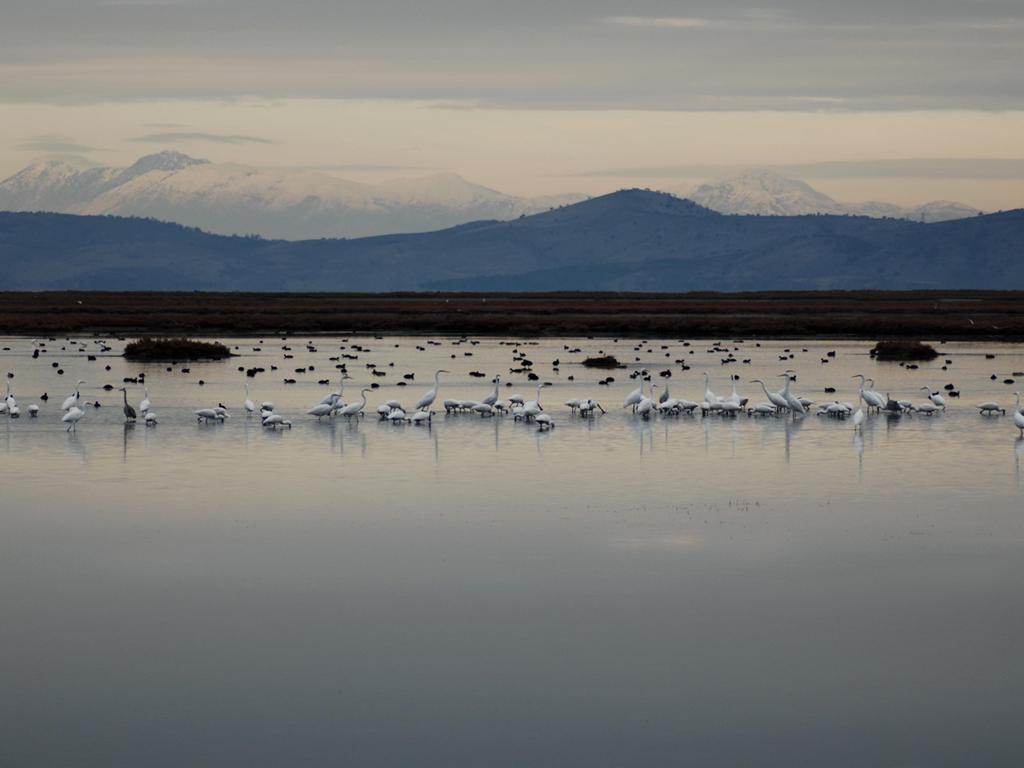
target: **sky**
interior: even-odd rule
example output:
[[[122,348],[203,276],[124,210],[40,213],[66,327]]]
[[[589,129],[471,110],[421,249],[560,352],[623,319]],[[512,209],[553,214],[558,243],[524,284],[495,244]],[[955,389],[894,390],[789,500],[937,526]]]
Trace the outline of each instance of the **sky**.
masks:
[[[856,3],[789,0],[762,5],[706,0],[582,0],[494,2],[487,0],[377,0],[370,4],[313,0],[5,0],[0,36],[0,177],[10,175],[38,156],[69,156],[104,165],[127,165],[141,154],[171,148],[216,161],[311,168],[366,181],[447,171],[516,194],[597,193],[634,185],[678,189],[746,167],[769,167],[802,179],[841,200],[879,199],[900,203],[953,198],[989,210],[1024,206],[1024,4],[1002,0],[862,0]]]

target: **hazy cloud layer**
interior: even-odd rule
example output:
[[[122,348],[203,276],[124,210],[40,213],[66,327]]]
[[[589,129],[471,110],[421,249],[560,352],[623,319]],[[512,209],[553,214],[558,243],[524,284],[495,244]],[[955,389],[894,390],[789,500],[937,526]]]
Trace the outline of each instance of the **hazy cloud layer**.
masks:
[[[671,0],[585,0],[501,2],[482,0],[379,0],[371,4],[265,0],[8,0],[0,33],[0,100],[57,103],[160,98],[312,97],[440,100],[483,107],[682,110],[781,109],[1000,109],[1024,107],[1024,10],[1018,0],[900,0],[816,0],[780,0],[767,9],[722,0],[692,0],[683,6]]]
[[[87,154],[106,151],[102,148],[76,142],[73,138],[57,134],[42,134],[25,138],[17,145],[20,149],[38,152],[61,154]]]
[[[1018,180],[1024,179],[1024,158],[910,158],[885,160],[827,161],[823,162],[778,164],[766,163],[755,166],[775,171],[780,174],[805,179],[889,179],[893,178],[944,179],[995,179]],[[600,169],[572,175],[601,178],[699,178],[731,175],[749,169],[750,165],[714,164],[696,164]]]
[[[166,132],[143,135],[129,138],[128,141],[139,143],[168,144],[195,143],[211,143],[239,145],[244,144],[274,144],[273,140],[261,137],[242,135],[233,135],[199,132]]]

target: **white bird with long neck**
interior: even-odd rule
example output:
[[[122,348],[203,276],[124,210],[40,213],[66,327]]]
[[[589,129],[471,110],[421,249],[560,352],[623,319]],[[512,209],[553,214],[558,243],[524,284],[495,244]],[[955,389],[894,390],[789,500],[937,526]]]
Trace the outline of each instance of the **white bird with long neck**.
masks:
[[[481,404],[493,406],[497,403],[499,395],[500,375],[495,377],[494,391],[482,400]]]
[[[139,408],[139,412],[144,415],[150,410],[151,406],[151,402],[148,393],[148,388],[144,387],[144,399],[140,403]]]
[[[433,404],[437,397],[439,386],[439,377],[441,373],[450,373],[444,369],[440,369],[435,372],[434,382],[433,386],[418,402],[414,410],[426,410]]]
[[[866,380],[864,374],[856,374],[850,378],[860,378],[860,385],[858,393],[860,398],[867,406],[870,411],[871,408],[880,409],[886,405],[885,401],[879,394],[874,392],[866,387]]]
[[[368,387],[361,390],[361,402],[347,405],[338,411],[339,415],[349,418],[362,415],[364,409],[366,405],[366,394],[371,391]]]
[[[250,396],[249,384],[245,383],[245,390],[246,396],[243,405],[243,407],[247,415],[247,417],[252,415],[255,411],[255,405]]]
[[[793,379],[791,373],[787,372],[779,375],[786,378],[786,382],[781,394],[786,401],[788,406],[793,413],[802,415],[806,414],[806,408],[803,404],[800,399],[790,392],[790,386]]]
[[[83,380],[76,381],[76,383],[74,392],[67,398],[65,400],[62,405],[62,411],[68,411],[72,408],[80,406],[80,394],[79,387],[86,382]]]
[[[527,420],[536,416],[542,412],[543,408],[540,403],[540,396],[541,390],[546,384],[542,382],[537,385],[536,399],[528,401],[524,404],[519,413],[520,417]]]
[[[1016,404],[1013,416],[1015,426],[1020,430],[1020,437],[1024,438],[1024,414],[1021,410],[1021,393],[1016,391]]]
[[[623,402],[623,408],[632,407],[634,413],[638,405],[644,397],[644,383],[646,374],[646,370],[641,370],[640,375],[640,386],[628,395]]]
[[[789,406],[786,400],[781,394],[780,392],[769,392],[764,381],[760,379],[755,379],[750,381],[753,383],[760,383],[767,399],[777,410],[788,409]]]
[[[710,378],[708,372],[704,372],[705,383],[704,394],[705,402],[710,406],[716,405],[720,402],[720,398],[710,390],[709,382]]]
[[[15,398],[11,393],[10,388],[10,374],[8,374],[8,378],[6,384],[6,391],[5,404],[11,416],[17,416],[17,402]]]
[[[73,405],[68,410],[62,417],[62,422],[68,424],[67,432],[76,431],[77,423],[84,417],[85,413],[82,409],[77,406]]]
[[[663,392],[662,392],[658,400],[659,404],[663,405],[670,399],[669,390],[669,385],[667,381],[666,381]]]
[[[747,398],[741,398],[738,394],[736,387],[736,379],[732,378],[732,391],[731,395],[724,399],[723,402],[734,406],[741,407],[745,405],[747,401]]]
[[[648,419],[651,413],[655,410],[654,391],[658,386],[653,384],[651,386],[651,394],[649,397],[645,396],[637,406],[636,413],[644,419]]]
[[[944,398],[939,391],[932,391],[930,387],[926,386],[921,387],[921,389],[927,392],[929,400],[936,406],[945,410],[945,402]]]

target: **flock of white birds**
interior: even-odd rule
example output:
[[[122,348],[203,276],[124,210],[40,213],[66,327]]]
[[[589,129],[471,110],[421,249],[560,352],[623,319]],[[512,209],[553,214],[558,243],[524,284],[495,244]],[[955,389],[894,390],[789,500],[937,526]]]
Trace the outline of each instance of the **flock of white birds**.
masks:
[[[704,373],[704,390],[700,400],[672,397],[667,379],[663,385],[653,383],[648,370],[639,370],[640,385],[627,395],[620,406],[641,419],[664,418],[699,413],[706,417],[804,417],[813,410],[817,416],[843,420],[849,417],[855,430],[860,430],[868,413],[876,413],[895,418],[910,413],[932,416],[945,410],[947,402],[941,392],[922,385],[927,397],[922,403],[894,399],[875,390],[873,380],[860,373],[852,377],[860,382],[854,402],[835,400],[820,404],[793,391],[796,372],[788,369],[778,375],[785,380],[780,390],[771,390],[763,379],[751,379],[749,383],[759,385],[765,400],[754,403],[737,392],[736,376],[731,376],[731,393],[722,396],[712,391],[709,373]],[[479,400],[444,399],[438,402],[442,375],[449,372],[440,368],[434,373],[433,384],[410,409],[394,398],[375,406],[377,418],[393,423],[429,425],[440,407],[449,415],[464,413],[486,418],[510,416],[515,420],[534,424],[542,431],[556,427],[556,418],[541,403],[542,389],[549,384],[539,382],[532,400],[515,393],[503,399],[500,394],[501,376],[493,377],[493,390]],[[332,418],[359,419],[367,415],[369,387],[360,388],[359,399],[348,402],[343,398],[349,374],[342,374],[337,388],[304,413],[319,421]],[[256,407],[247,384],[241,408],[247,418],[258,418],[263,427],[270,429],[292,428],[293,422],[275,410],[273,402],[265,401]],[[128,402],[128,387],[118,387],[123,396],[124,423],[135,424],[140,418],[146,426],[156,426],[159,422],[147,387],[137,409]],[[81,387],[87,382],[78,379],[74,389],[61,404],[61,420],[72,432],[87,414],[84,406],[99,404],[82,402]],[[564,403],[571,417],[591,419],[607,411],[593,396],[568,400]],[[222,422],[232,417],[228,407],[220,403],[193,411],[197,422]],[[14,420],[21,416],[21,407],[11,390],[12,373],[7,374],[5,399],[0,403],[0,414]],[[1024,438],[1024,413],[1019,392],[1015,392],[1015,404],[1011,409],[1014,424]],[[1008,409],[996,402],[983,402],[975,406],[982,416],[1006,415]],[[41,408],[34,403],[27,406],[28,417],[37,417]]]

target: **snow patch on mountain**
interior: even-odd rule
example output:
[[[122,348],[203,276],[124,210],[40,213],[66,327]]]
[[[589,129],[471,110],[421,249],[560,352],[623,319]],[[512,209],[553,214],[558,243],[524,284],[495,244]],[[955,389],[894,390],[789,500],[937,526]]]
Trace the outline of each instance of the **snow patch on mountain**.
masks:
[[[878,218],[889,217],[931,222],[963,218],[979,214],[978,210],[960,203],[945,201],[935,201],[912,207],[905,207],[883,202],[846,203],[837,201],[800,180],[790,179],[765,169],[755,169],[727,178],[704,183],[685,194],[696,202],[720,213],[733,214],[791,216],[818,214],[857,215]]]

